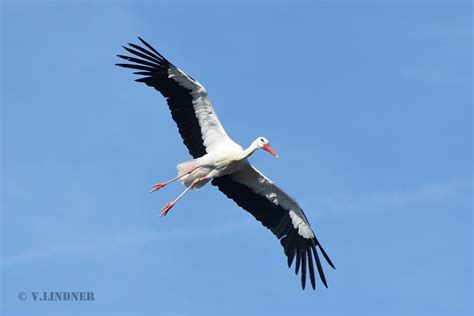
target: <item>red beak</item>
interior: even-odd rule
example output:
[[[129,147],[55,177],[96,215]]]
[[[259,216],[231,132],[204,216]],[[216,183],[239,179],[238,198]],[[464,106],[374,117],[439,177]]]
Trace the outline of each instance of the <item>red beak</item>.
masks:
[[[279,157],[277,153],[275,151],[269,144],[265,144],[262,148],[264,150],[268,152],[273,155],[273,156],[277,158]]]

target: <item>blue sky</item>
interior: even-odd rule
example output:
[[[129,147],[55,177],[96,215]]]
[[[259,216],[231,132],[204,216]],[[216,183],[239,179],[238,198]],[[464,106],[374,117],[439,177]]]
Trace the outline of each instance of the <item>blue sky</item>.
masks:
[[[386,1],[288,2],[284,1],[168,2],[7,1],[2,3],[2,85],[2,262],[2,315],[467,315],[472,313],[472,9],[470,1]],[[267,136],[282,158],[276,159],[260,151],[250,158],[257,167],[299,201],[338,270],[325,269],[330,288],[301,291],[298,277],[288,267],[281,247],[273,235],[211,185],[188,195],[164,218],[158,218],[159,209],[183,189],[178,183],[150,196],[149,186],[176,175],[175,165],[189,158],[161,96],[152,89],[134,82],[131,72],[114,66],[124,44],[137,41],[136,36],[143,37],[179,67],[204,84],[228,133],[245,147],[257,136]],[[96,302],[19,302],[18,291],[94,291]]]

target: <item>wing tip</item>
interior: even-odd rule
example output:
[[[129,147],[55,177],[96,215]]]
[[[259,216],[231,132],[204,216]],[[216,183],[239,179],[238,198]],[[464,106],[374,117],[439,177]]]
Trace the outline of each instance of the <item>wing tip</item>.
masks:
[[[320,256],[317,251],[317,247],[321,249],[320,244],[314,239],[305,239],[301,238],[294,246],[296,247],[295,255],[296,259],[295,266],[295,275],[301,274],[301,286],[303,290],[306,288],[307,274],[309,274],[309,279],[312,289],[316,290],[316,277],[315,270],[317,270],[320,279],[325,288],[329,288],[328,284],[320,258]],[[330,266],[334,269],[336,269],[334,265],[325,252],[322,249],[321,252]],[[287,259],[288,267],[291,268],[294,258],[289,256],[290,252],[285,251],[288,257]]]
[[[139,36],[138,35],[138,39],[148,48],[156,54],[161,58],[167,63],[171,65],[173,65],[151,45],[144,40]]]

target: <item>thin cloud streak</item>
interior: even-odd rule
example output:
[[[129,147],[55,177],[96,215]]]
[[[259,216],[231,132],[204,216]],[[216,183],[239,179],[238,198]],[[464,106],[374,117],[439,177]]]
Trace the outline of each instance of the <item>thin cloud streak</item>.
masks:
[[[472,179],[459,179],[447,182],[439,182],[428,184],[409,190],[376,193],[372,195],[363,196],[341,195],[319,198],[318,203],[319,214],[333,214],[365,212],[379,212],[396,208],[411,208],[422,205],[432,205],[437,207],[448,204],[452,207],[464,203],[468,200],[472,200],[472,193],[473,183]],[[149,231],[141,232],[124,232],[98,240],[90,240],[58,245],[43,249],[33,249],[25,251],[1,261],[2,269],[37,260],[47,259],[51,257],[101,250],[121,248],[156,241],[193,239],[197,237],[213,237],[241,232],[253,228],[243,223],[237,224],[216,226],[205,229],[181,229],[164,232]]]
[[[467,72],[463,74],[456,72],[451,69],[446,68],[436,65],[430,65],[418,65],[407,68],[401,70],[402,75],[410,79],[428,83],[439,84],[463,84],[469,82],[469,73]]]
[[[466,206],[469,202],[472,203],[473,179],[458,179],[446,182],[436,182],[424,185],[411,189],[388,192],[381,192],[370,195],[363,196],[347,195],[340,195],[320,198],[318,201],[318,208],[326,214],[330,213],[334,214],[341,213],[347,214],[353,212],[381,212],[385,210],[397,209],[402,208],[411,209],[418,206],[430,206],[437,207],[449,205],[451,207],[462,206]]]
[[[57,256],[69,255],[100,250],[107,250],[143,244],[150,242],[157,241],[180,240],[193,239],[197,237],[216,237],[236,233],[252,228],[242,223],[234,224],[217,226],[206,229],[181,229],[163,232],[158,232],[150,230],[143,232],[123,232],[114,236],[107,236],[100,240],[90,240],[52,246],[52,247],[44,249],[33,249],[25,251],[1,261],[2,268],[7,268],[37,260],[46,259]]]

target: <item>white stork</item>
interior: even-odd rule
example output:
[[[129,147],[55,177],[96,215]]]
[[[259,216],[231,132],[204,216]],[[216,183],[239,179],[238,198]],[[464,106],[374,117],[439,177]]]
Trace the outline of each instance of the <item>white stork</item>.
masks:
[[[265,137],[257,137],[246,150],[236,143],[228,136],[215,113],[205,88],[198,82],[173,65],[149,44],[139,37],[144,47],[133,44],[123,48],[135,57],[117,55],[131,63],[119,63],[115,65],[139,71],[133,73],[142,77],[135,80],[157,89],[166,99],[173,118],[178,127],[179,132],[193,159],[177,165],[178,176],[170,180],[152,186],[152,192],[176,180],[180,180],[187,188],[173,201],[167,204],[162,210],[161,215],[166,215],[179,199],[191,189],[196,189],[204,185],[209,181],[227,196],[251,214],[275,235],[280,241],[288,260],[289,268],[296,256],[295,271],[297,275],[301,268],[301,285],[305,289],[307,265],[309,272],[311,285],[315,290],[315,279],[313,261],[314,257],[321,281],[327,287],[326,280],[318,253],[318,249],[331,267],[335,267],[317,239],[303,211],[297,202],[279,188],[250,164],[247,158],[258,149],[262,149],[278,157]]]

